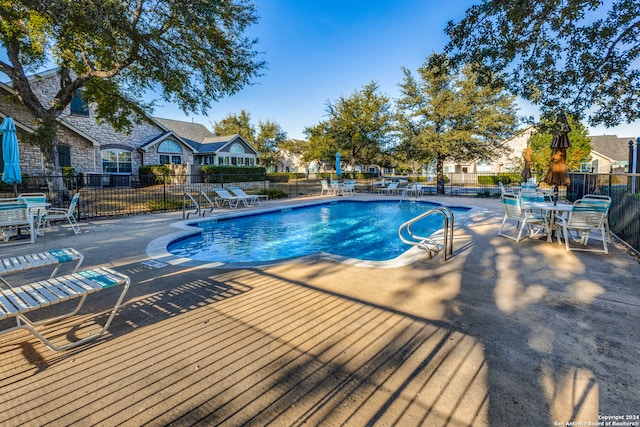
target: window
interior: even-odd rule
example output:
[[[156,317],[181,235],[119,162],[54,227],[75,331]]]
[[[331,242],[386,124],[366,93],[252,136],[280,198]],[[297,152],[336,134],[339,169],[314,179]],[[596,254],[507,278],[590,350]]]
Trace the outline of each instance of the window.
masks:
[[[161,143],[158,148],[159,160],[161,165],[168,164],[182,164],[182,150],[180,146],[177,142],[170,140],[166,140]]]
[[[112,149],[102,150],[103,173],[132,173],[132,161],[131,152],[122,150]]]
[[[478,162],[477,167],[477,172],[480,173],[487,173],[491,172],[491,164],[489,160],[482,160]]]
[[[71,114],[86,116],[89,116],[90,114],[88,106],[82,98],[82,90],[76,90],[72,99],[70,106]]]
[[[182,157],[178,155],[172,155],[160,154],[159,157],[160,163],[161,165],[170,164],[181,164],[182,162]]]
[[[242,145],[238,143],[234,143],[230,148],[230,153],[236,153],[236,154],[240,153],[244,154],[245,152],[245,151]]]
[[[69,146],[62,145],[58,145],[58,155],[60,167],[71,167],[71,151]]]

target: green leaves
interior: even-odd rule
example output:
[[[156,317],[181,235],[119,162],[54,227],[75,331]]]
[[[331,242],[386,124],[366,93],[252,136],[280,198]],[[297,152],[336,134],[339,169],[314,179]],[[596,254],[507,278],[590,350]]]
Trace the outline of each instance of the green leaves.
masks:
[[[379,92],[378,83],[372,82],[355,91],[349,96],[341,96],[333,103],[327,103],[326,108],[328,119],[311,128],[307,128],[305,132],[310,140],[309,149],[304,157],[308,160],[331,160],[337,151],[341,152],[343,162],[350,165],[371,163],[380,158],[384,149],[388,147],[393,139],[393,115],[389,98]]]
[[[236,92],[258,76],[265,63],[254,49],[256,42],[244,36],[245,28],[257,22],[255,6],[246,0],[201,0],[194,2],[167,0],[132,2],[125,1],[65,0],[2,0],[0,11],[0,42],[10,58],[10,62],[0,62],[0,70],[9,75],[28,108],[41,120],[48,114],[56,115],[66,106],[76,89],[88,87],[101,119],[109,120],[118,128],[128,127],[125,118],[127,111],[151,115],[153,102],[143,102],[150,90],[159,90],[162,100],[178,104],[186,113],[204,113],[216,99]],[[54,62],[72,77],[61,82],[54,109],[47,108],[51,100],[44,100],[37,106],[29,86],[15,82],[26,81],[25,70],[34,70],[48,61]]]
[[[640,3],[634,0],[616,0],[604,2],[598,0],[534,1],[513,1],[485,0],[481,5],[470,8],[461,22],[447,24],[446,32],[452,38],[446,50],[453,55],[454,60],[471,65],[483,81],[498,80],[514,93],[540,106],[543,113],[554,113],[560,109],[579,117],[588,116],[591,123],[611,126],[640,119],[640,72],[637,65],[640,55]]]

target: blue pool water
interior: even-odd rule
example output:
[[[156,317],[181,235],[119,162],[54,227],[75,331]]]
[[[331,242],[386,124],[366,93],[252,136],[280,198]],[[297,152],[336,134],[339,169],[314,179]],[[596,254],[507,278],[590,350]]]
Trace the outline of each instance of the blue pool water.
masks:
[[[341,201],[332,203],[290,209],[213,221],[206,221],[192,224],[203,229],[201,233],[172,242],[167,248],[169,252],[177,256],[208,262],[266,262],[324,252],[359,260],[382,261],[394,259],[411,248],[400,241],[396,231],[402,223],[440,205],[423,202],[374,201],[370,202]],[[437,214],[428,217],[411,227],[414,234],[428,236],[442,228],[444,218]],[[455,215],[468,211],[468,208],[451,208]]]

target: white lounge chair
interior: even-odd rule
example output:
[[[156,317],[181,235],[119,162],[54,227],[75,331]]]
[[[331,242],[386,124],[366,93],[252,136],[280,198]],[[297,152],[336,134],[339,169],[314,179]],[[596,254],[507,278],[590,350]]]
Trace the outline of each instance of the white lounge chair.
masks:
[[[547,219],[541,214],[523,208],[521,201],[518,195],[505,193],[502,201],[505,212],[503,219],[498,232],[498,236],[502,236],[518,242],[525,237],[533,237],[541,231],[548,230],[548,226]],[[515,227],[518,232],[516,237],[503,232],[506,221],[515,221]],[[527,236],[523,236],[524,230],[527,230]]]
[[[239,197],[235,196],[230,193],[225,189],[221,188],[217,188],[213,190],[216,194],[216,197],[213,199],[218,206],[223,207],[225,203],[231,208],[237,208],[241,199]]]
[[[48,226],[49,229],[51,229],[51,221],[67,221],[70,225],[74,233],[77,234],[80,232],[80,228],[75,217],[75,211],[79,198],[80,194],[79,192],[74,195],[68,208],[67,209],[55,208],[48,208],[44,220]]]
[[[246,200],[252,205],[261,205],[263,200],[265,201],[268,199],[268,195],[260,195],[248,194],[244,192],[241,188],[235,187],[230,187],[229,190],[235,195],[242,199]]]
[[[397,193],[399,183],[394,181],[395,182],[390,182],[387,186],[387,187],[380,188],[378,189],[378,193],[388,194],[392,194]]]
[[[0,320],[16,320],[15,324],[11,326],[0,328],[0,334],[10,333],[19,329],[26,329],[54,351],[65,350],[79,346],[98,338],[106,332],[118,310],[130,285],[130,278],[109,268],[104,267],[76,272],[66,275],[10,287],[6,289],[0,288]],[[105,322],[99,330],[90,335],[62,345],[53,342],[43,335],[40,326],[47,325],[74,315],[80,310],[88,295],[102,290],[121,285],[123,289]],[[71,311],[56,316],[35,321],[30,318],[31,313],[45,307],[49,307],[59,303],[78,299],[79,301]],[[4,325],[10,325],[10,322],[3,322]]]

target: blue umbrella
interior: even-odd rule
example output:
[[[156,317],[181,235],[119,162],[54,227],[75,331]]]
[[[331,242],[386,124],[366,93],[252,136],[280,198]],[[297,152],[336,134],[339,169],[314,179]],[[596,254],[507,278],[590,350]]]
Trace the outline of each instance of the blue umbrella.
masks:
[[[21,183],[22,181],[21,173],[19,163],[19,151],[15,125],[13,120],[10,116],[5,118],[0,126],[0,131],[2,134],[2,152],[4,163],[4,170],[2,176],[2,181],[9,184]]]
[[[336,175],[341,176],[342,173],[341,168],[341,159],[340,154],[338,151],[336,154]]]

